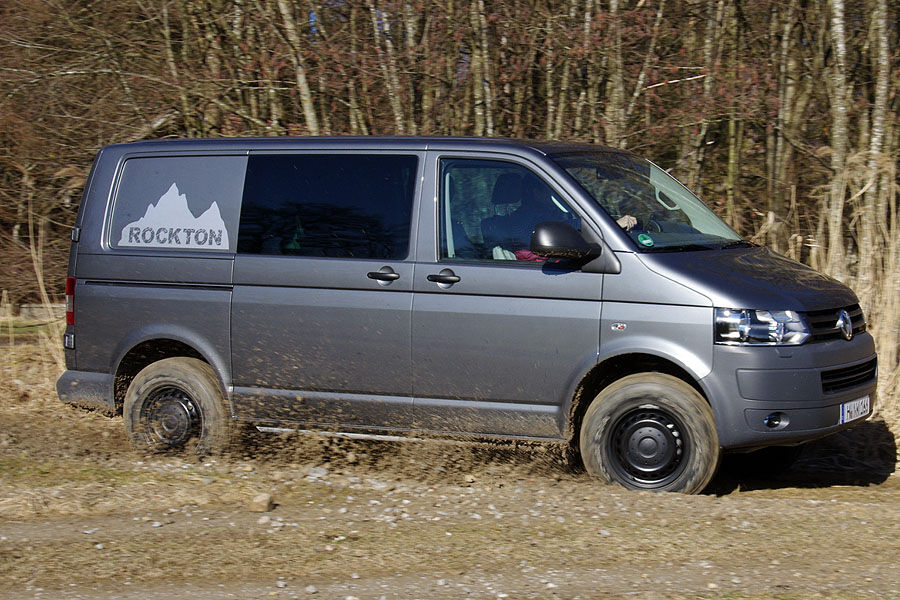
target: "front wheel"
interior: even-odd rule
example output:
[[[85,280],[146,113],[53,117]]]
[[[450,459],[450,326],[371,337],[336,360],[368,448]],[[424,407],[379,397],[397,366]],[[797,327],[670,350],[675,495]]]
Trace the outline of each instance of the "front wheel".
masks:
[[[619,484],[629,489],[697,493],[703,490],[715,474],[720,454],[713,413],[706,401],[695,389],[680,379],[662,373],[642,373],[625,377],[602,390],[590,405],[583,419],[580,434],[580,449],[587,472],[605,481]]]
[[[152,363],[139,372],[126,392],[123,411],[126,432],[134,448],[143,451],[158,452],[171,450],[205,454],[229,449],[234,441],[236,428],[226,409],[222,391],[213,369],[205,362],[190,357],[174,357]]]

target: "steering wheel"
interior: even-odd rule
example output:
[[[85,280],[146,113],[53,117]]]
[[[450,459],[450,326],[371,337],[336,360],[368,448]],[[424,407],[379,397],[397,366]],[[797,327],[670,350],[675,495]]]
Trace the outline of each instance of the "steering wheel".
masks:
[[[659,222],[652,218],[648,218],[643,224],[642,229],[645,231],[653,233],[661,233],[662,229]]]

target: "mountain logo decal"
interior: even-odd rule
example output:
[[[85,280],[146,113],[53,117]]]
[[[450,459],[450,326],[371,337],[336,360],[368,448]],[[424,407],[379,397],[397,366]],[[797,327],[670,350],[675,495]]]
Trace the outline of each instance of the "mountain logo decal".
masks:
[[[122,230],[118,247],[141,247],[227,250],[229,246],[228,232],[216,201],[200,216],[195,217],[188,207],[187,197],[179,192],[177,185],[173,182],[167,192],[154,204],[149,204],[143,217],[126,225]]]

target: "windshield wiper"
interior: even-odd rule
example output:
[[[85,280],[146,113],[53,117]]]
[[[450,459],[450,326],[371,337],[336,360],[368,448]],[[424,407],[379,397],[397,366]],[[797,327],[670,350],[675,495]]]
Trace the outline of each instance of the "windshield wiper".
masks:
[[[698,244],[685,244],[681,245],[661,246],[650,248],[646,248],[645,252],[668,252],[691,251],[712,250],[717,249],[717,246],[704,245]]]
[[[758,245],[751,242],[744,240],[736,240],[738,241],[733,241],[720,246],[721,249],[740,247],[755,247]]]

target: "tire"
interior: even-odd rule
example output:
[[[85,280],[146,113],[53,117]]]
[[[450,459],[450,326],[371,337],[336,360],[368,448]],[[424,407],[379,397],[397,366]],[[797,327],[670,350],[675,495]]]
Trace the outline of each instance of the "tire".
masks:
[[[124,400],[123,415],[127,435],[136,450],[147,452],[181,451],[201,455],[227,451],[235,443],[237,429],[226,408],[222,391],[214,371],[208,364],[195,358],[175,357],[152,363],[139,372],[129,386]]]
[[[695,389],[680,379],[660,373],[642,373],[625,377],[613,383],[598,394],[586,411],[580,431],[580,448],[584,465],[588,473],[604,481],[619,484],[629,489],[679,492],[691,494],[702,492],[714,475],[719,462],[720,452],[713,413],[706,401]]]

